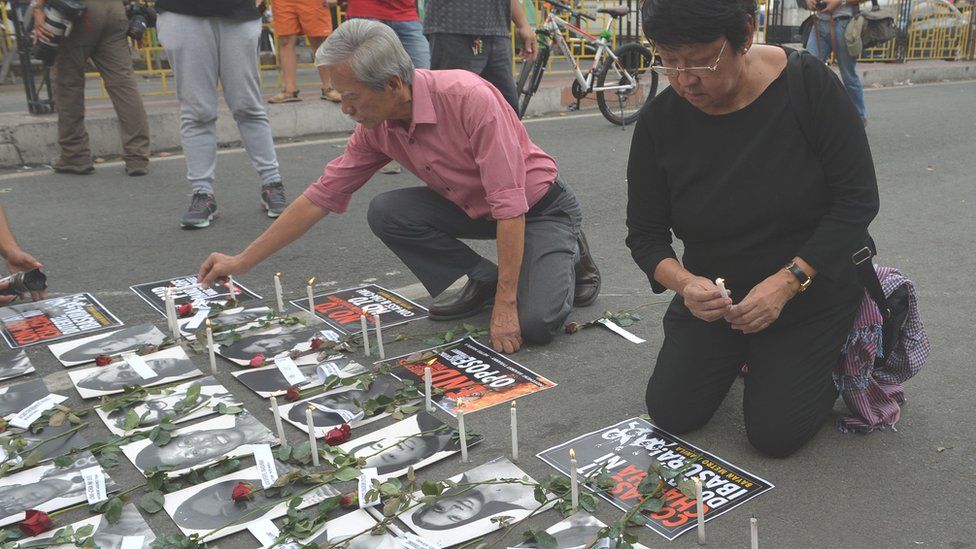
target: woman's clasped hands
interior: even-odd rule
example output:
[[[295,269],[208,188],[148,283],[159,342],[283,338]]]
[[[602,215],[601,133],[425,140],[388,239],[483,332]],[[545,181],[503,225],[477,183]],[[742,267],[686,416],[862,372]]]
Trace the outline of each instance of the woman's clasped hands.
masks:
[[[780,271],[757,284],[738,304],[734,304],[731,298],[724,297],[714,282],[704,277],[696,276],[688,280],[681,292],[686,306],[695,317],[710,322],[722,319],[730,323],[732,328],[747,334],[757,333],[767,328],[777,320],[784,306],[798,291],[793,276],[785,271]]]

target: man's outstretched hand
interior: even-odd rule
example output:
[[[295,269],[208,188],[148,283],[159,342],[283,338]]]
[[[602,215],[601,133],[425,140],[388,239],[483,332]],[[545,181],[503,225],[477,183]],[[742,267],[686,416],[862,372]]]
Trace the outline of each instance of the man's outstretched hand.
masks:
[[[517,309],[514,305],[501,305],[496,301],[492,314],[490,329],[490,338],[495,351],[509,354],[517,352],[521,348],[522,341]]]
[[[197,276],[198,283],[209,285],[215,282],[225,282],[229,276],[242,274],[248,270],[244,267],[239,259],[235,256],[229,256],[225,254],[214,252],[203,262]]]
[[[43,269],[43,265],[36,259],[28,253],[18,249],[7,254],[5,261],[9,273],[23,272],[35,269]],[[18,296],[0,296],[0,305],[7,305],[18,298]],[[31,298],[35,301],[45,299],[45,293],[43,290],[38,292],[31,292]],[[8,285],[3,283],[0,289],[6,289]]]

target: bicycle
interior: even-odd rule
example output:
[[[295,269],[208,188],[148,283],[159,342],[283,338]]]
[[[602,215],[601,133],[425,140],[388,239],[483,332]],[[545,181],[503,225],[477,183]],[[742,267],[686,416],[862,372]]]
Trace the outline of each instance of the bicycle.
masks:
[[[649,49],[638,43],[627,43],[612,51],[609,42],[612,36],[610,28],[616,18],[627,15],[630,11],[628,7],[599,8],[597,12],[611,15],[599,36],[593,36],[556,15],[557,11],[596,22],[595,16],[556,1],[544,0],[551,8],[542,28],[536,30],[539,40],[538,55],[534,61],[524,61],[517,80],[518,114],[520,118],[524,115],[532,96],[537,91],[550,56],[553,42],[572,64],[575,78],[571,89],[578,109],[580,100],[595,92],[598,106],[604,117],[611,122],[623,126],[633,123],[638,118],[640,109],[648,97],[653,97],[657,90],[659,77],[656,72],[649,70],[655,59]],[[566,31],[583,40],[587,46],[595,49],[594,61],[585,76],[561,32]],[[646,76],[650,76],[650,84],[646,84]]]

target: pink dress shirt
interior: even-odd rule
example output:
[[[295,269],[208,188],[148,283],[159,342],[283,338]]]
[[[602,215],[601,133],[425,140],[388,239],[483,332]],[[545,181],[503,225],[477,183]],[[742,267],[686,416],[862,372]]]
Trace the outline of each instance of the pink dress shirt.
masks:
[[[544,195],[558,174],[555,160],[533,143],[512,109],[495,88],[475,74],[463,70],[435,71],[416,69],[412,86],[412,118],[408,127],[401,121],[386,121],[373,130],[357,125],[343,155],[327,164],[323,175],[306,189],[303,196],[329,212],[342,213],[346,211],[352,194],[369,180],[373,174],[392,159],[423,181],[431,189],[460,207],[471,218],[511,219],[523,214]]]

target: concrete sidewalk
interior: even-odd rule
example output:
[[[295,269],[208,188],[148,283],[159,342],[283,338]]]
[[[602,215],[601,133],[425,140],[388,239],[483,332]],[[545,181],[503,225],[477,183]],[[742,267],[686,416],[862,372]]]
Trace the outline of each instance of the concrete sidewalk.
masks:
[[[56,115],[32,115],[27,112],[22,85],[0,86],[0,169],[49,163],[58,156]],[[338,105],[318,99],[318,90],[306,88],[303,102],[268,106],[275,140],[287,140],[352,131],[354,123],[342,114]],[[864,87],[881,87],[930,82],[976,79],[976,61],[935,61],[910,62],[901,64],[863,63],[858,67]],[[150,118],[152,149],[154,153],[179,149],[179,106],[174,96],[147,97],[145,104]],[[107,158],[118,154],[120,150],[118,127],[114,111],[106,98],[88,101],[87,124],[93,153],[96,157]],[[544,78],[541,88],[531,101],[527,117],[566,111],[574,101],[571,91],[572,78],[564,75],[549,75]],[[240,138],[235,123],[224,105],[218,120],[218,141],[223,146],[238,143]],[[595,108],[595,100],[589,98],[581,103],[581,108]],[[149,88],[155,85],[155,81],[144,81],[143,87]],[[267,96],[275,92],[267,89]]]

